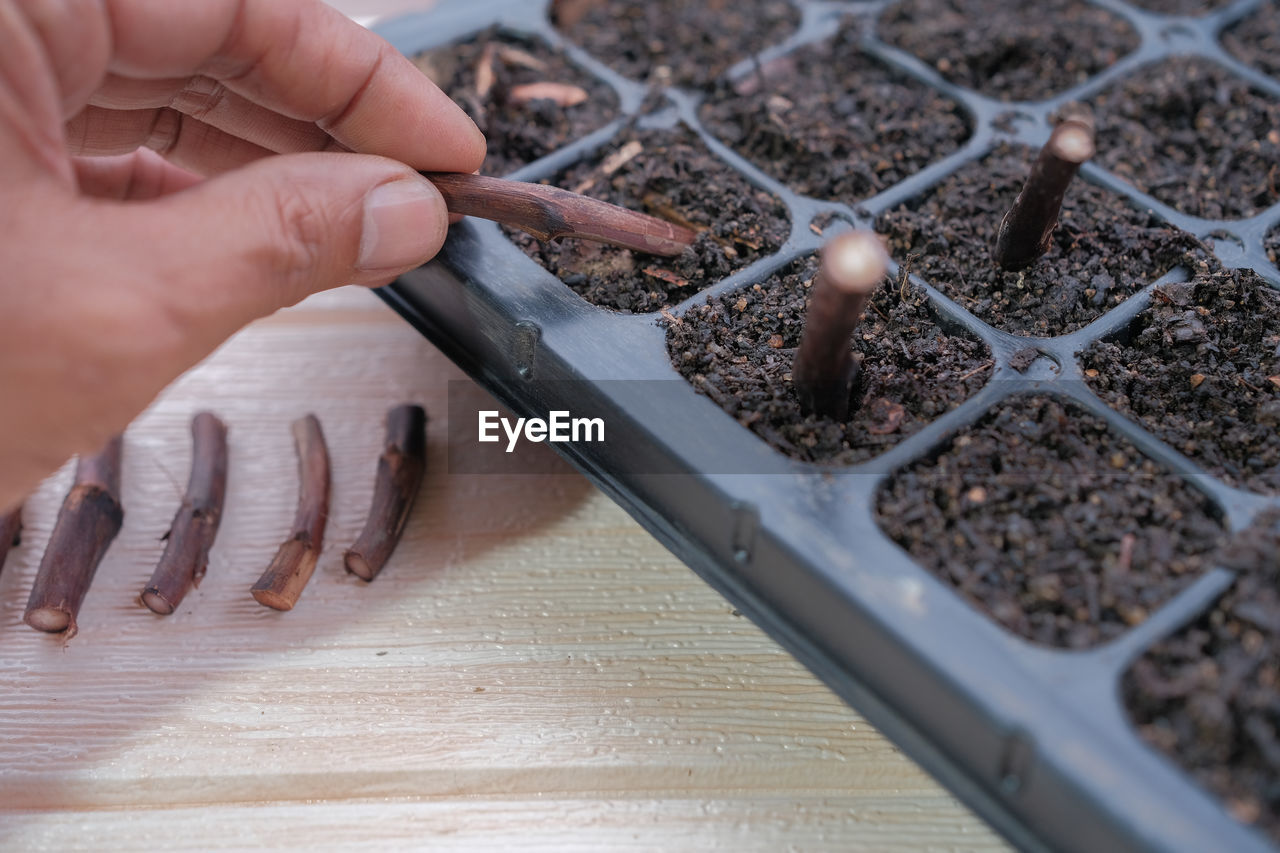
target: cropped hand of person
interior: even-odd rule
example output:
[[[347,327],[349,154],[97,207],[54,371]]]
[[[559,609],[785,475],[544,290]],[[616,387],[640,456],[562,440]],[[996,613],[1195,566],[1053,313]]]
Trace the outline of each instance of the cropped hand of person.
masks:
[[[444,240],[448,216],[439,193],[414,170],[474,171],[484,158],[484,138],[462,111],[387,43],[316,0],[0,0],[0,513],[74,453],[92,451],[124,427],[165,385],[246,323],[320,290],[349,283],[380,284],[432,257]]]

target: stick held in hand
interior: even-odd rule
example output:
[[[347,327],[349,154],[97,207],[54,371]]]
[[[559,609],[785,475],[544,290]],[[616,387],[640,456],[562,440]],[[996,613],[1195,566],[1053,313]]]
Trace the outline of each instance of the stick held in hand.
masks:
[[[543,241],[564,237],[593,240],[660,256],[677,256],[694,241],[696,235],[688,228],[556,187],[469,174],[423,173],[440,191],[450,212],[492,220],[524,231]]]
[[[217,536],[225,497],[227,473],[227,428],[221,420],[209,412],[200,412],[192,419],[193,458],[187,491],[166,536],[166,547],[150,580],[141,595],[141,601],[156,614],[169,615],[175,610],[193,585],[198,585],[206,572],[209,552]]]
[[[356,541],[343,557],[347,570],[366,581],[371,581],[378,575],[398,543],[420,487],[426,468],[425,441],[426,412],[421,406],[406,404],[393,409],[387,414],[384,448],[378,461],[372,505],[363,529]]]
[[[269,566],[250,591],[259,603],[277,610],[291,610],[313,573],[323,544],[323,537],[327,522],[330,490],[330,467],[328,451],[320,423],[313,413],[293,422],[292,429],[299,466],[299,492],[297,510],[290,535],[281,545]]]
[[[23,620],[31,627],[48,632],[65,632],[68,640],[76,634],[78,612],[102,558],[122,526],[124,513],[120,498],[120,487],[123,438],[116,435],[98,454],[79,458],[74,483],[61,508],[37,573]]]

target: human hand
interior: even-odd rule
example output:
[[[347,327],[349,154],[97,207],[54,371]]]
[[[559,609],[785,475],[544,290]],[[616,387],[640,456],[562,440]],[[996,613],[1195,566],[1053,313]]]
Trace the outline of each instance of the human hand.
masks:
[[[170,381],[244,324],[320,290],[348,283],[382,284],[436,254],[445,237],[448,216],[439,193],[413,170],[474,171],[484,158],[484,138],[463,112],[388,44],[316,0],[0,0],[0,397],[0,512],[73,453],[91,451],[123,428]]]

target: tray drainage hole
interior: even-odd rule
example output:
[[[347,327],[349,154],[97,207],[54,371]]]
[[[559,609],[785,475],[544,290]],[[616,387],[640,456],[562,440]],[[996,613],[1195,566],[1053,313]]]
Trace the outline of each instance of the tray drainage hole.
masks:
[[[740,565],[745,565],[751,560],[752,552],[759,525],[759,511],[753,504],[738,502],[731,506],[732,518],[731,549],[733,560]]]
[[[541,328],[535,323],[526,320],[517,322],[514,327],[513,358],[515,366],[520,377],[527,380],[533,377],[537,350],[541,335]]]
[[[1053,355],[1035,347],[1026,347],[1011,354],[1008,360],[1009,366],[1023,379],[1041,380],[1054,378],[1061,374],[1062,367],[1060,361]]]
[[[819,211],[809,222],[809,231],[818,237],[824,240],[844,231],[850,230],[854,226],[845,215],[835,210],[828,209]]]
[[[1001,762],[999,784],[1001,793],[1005,796],[1010,797],[1018,795],[1026,786],[1034,754],[1034,743],[1029,734],[1019,731],[1007,736]]]
[[[1235,267],[1246,263],[1246,248],[1244,240],[1237,235],[1224,231],[1214,231],[1209,234],[1208,238],[1215,253],[1224,265]]]
[[[1041,122],[1033,114],[1020,110],[1007,110],[998,114],[992,122],[993,129],[1004,134],[1015,135],[1022,131],[1040,126]]]
[[[1167,42],[1174,44],[1182,43],[1187,44],[1195,41],[1197,37],[1197,33],[1190,25],[1183,23],[1174,23],[1163,27],[1160,31],[1161,38]]]

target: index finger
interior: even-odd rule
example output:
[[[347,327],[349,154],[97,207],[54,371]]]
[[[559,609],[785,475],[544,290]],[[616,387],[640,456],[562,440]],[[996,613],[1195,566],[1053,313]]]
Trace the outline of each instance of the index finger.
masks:
[[[114,48],[109,70],[117,74],[150,79],[204,75],[216,79],[233,92],[288,117],[314,123],[352,150],[397,159],[417,169],[471,172],[479,167],[484,157],[484,137],[465,113],[387,42],[318,0],[204,0],[198,3],[174,3],[170,0],[106,0]]]

